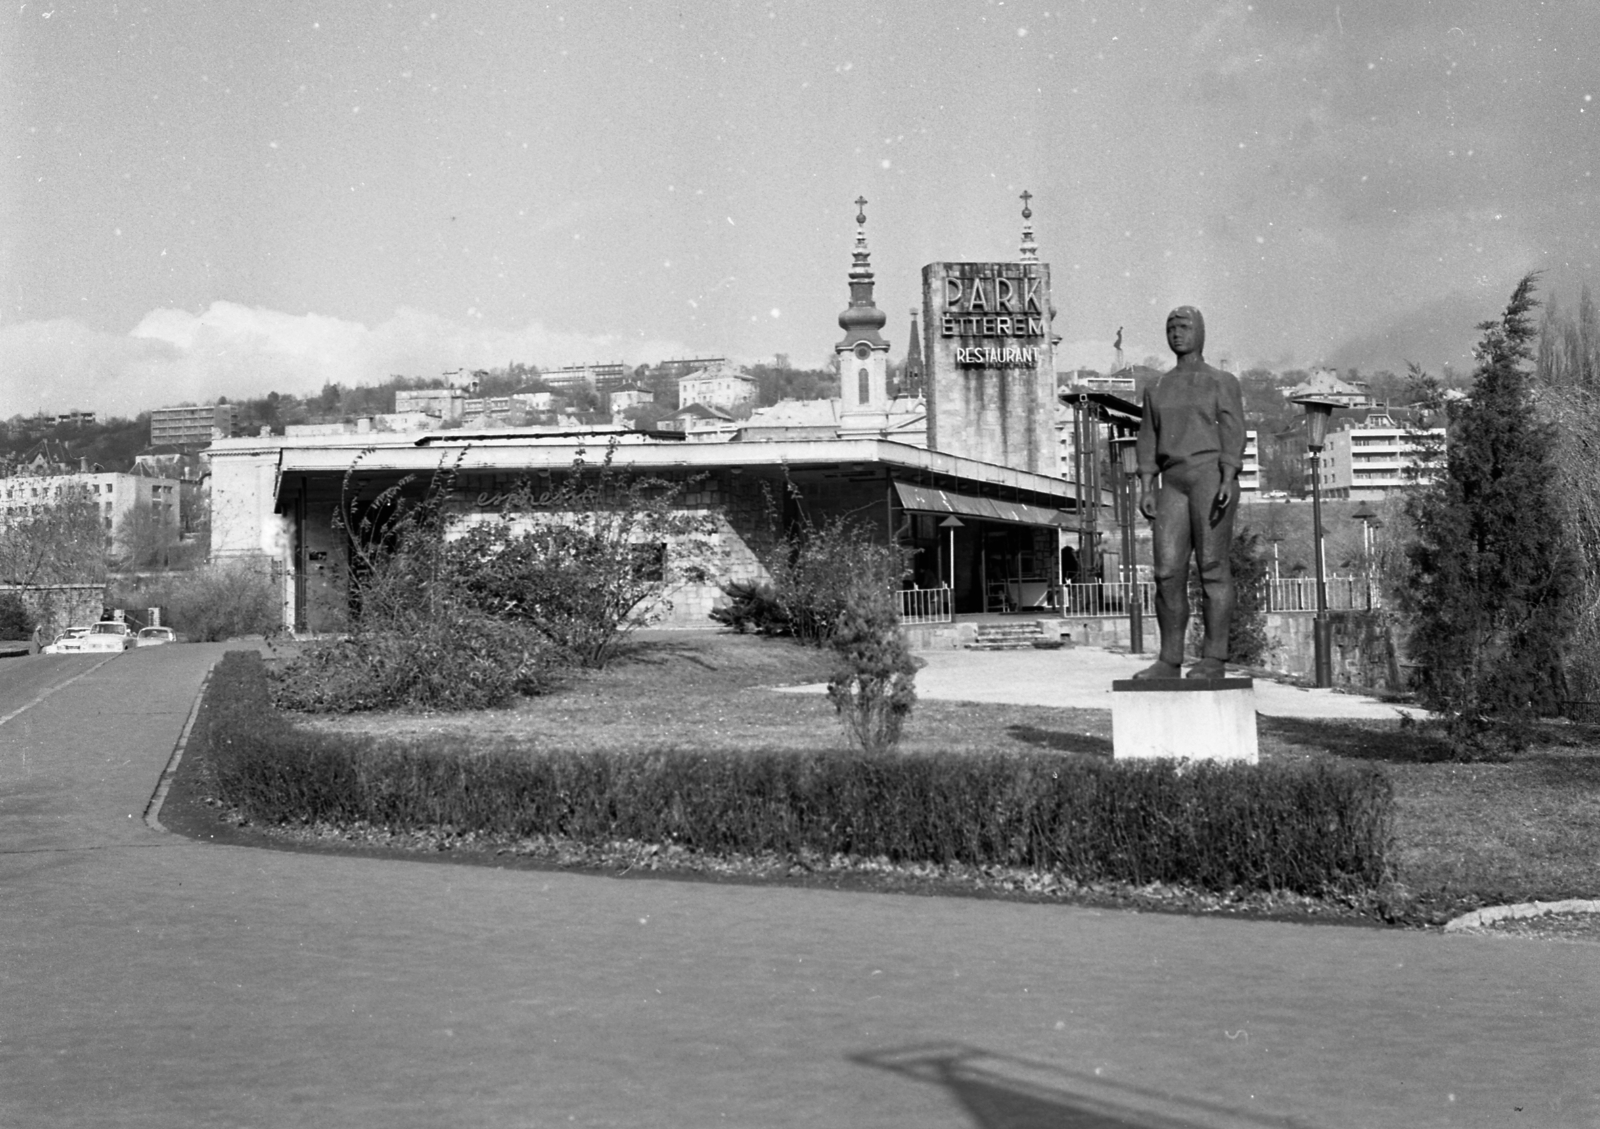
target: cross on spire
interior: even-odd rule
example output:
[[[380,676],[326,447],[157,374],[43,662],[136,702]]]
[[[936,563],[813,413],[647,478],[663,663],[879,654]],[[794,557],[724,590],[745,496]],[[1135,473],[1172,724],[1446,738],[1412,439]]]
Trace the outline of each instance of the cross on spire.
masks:
[[[858,214],[856,218],[858,225],[864,225],[865,219],[864,209],[868,201],[864,196],[860,196],[854,201],[858,207]]]
[[[1032,212],[1031,207],[1032,192],[1025,190],[1019,196],[1024,206],[1021,214],[1024,221],[1023,226],[1020,250],[1022,262],[1036,262],[1038,258],[1037,253],[1037,244],[1035,240],[1031,223]]]

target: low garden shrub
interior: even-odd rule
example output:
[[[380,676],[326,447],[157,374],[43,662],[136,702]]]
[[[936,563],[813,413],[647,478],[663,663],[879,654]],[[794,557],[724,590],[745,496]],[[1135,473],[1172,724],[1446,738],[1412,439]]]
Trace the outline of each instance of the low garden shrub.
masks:
[[[789,617],[780,604],[773,586],[766,582],[733,580],[722,585],[725,601],[709,613],[710,618],[742,634],[747,633],[775,636],[788,635],[791,629]]]
[[[300,655],[286,663],[275,686],[275,701],[284,707],[310,713],[344,713],[390,709],[457,711],[505,706],[519,695],[543,692],[553,678],[557,664],[554,649],[522,624],[496,619],[456,603],[440,601],[437,606],[399,620],[391,616],[384,631],[360,631],[348,637],[316,640],[306,644]]]
[[[672,844],[711,854],[886,858],[894,862],[1016,867],[1059,874],[1081,882],[1171,883],[1209,890],[1283,890],[1315,895],[1356,894],[1377,888],[1386,877],[1393,816],[1393,789],[1381,769],[1321,762],[1254,766],[1160,762],[1117,763],[1045,753],[877,758],[844,753],[506,750],[466,754],[442,741],[379,745],[369,738],[298,730],[270,706],[266,670],[254,653],[230,653],[213,675],[204,722],[220,796],[263,823],[362,822],[395,830],[439,829],[508,839],[547,836],[600,846],[621,841]]]
[[[826,693],[844,723],[853,745],[869,755],[882,755],[898,747],[903,725],[909,718],[916,699],[913,681],[920,662],[912,654],[887,593],[880,592],[853,599],[840,616],[829,644],[836,657]]]

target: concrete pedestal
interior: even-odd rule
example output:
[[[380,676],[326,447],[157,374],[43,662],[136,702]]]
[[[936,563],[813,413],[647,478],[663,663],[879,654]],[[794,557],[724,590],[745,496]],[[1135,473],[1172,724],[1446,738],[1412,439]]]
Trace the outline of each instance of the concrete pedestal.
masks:
[[[1112,683],[1113,741],[1114,759],[1183,758],[1197,760],[1259,762],[1253,682],[1249,677],[1207,680],[1168,679],[1148,680],[1117,680]]]

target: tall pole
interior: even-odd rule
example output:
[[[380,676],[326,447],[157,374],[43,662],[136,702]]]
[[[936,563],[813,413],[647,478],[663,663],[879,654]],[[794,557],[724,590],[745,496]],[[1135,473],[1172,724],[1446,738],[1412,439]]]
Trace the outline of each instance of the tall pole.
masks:
[[[1137,437],[1127,435],[1111,440],[1120,462],[1121,486],[1117,494],[1120,501],[1123,543],[1124,575],[1128,596],[1130,635],[1130,653],[1143,654],[1142,627],[1142,597],[1138,576],[1134,524],[1137,507],[1135,484],[1137,473]]]
[[[1321,508],[1320,483],[1320,456],[1322,448],[1320,444],[1310,447],[1309,454],[1312,464],[1313,508],[1317,604],[1317,610],[1314,619],[1314,675],[1316,688],[1328,688],[1332,687],[1331,652],[1331,625],[1328,615],[1323,547],[1324,539]]]
[[[1078,506],[1077,571],[1076,581],[1084,582],[1088,579],[1086,574],[1088,517],[1085,505],[1085,485],[1087,460],[1085,455],[1086,411],[1087,397],[1080,395],[1074,405],[1074,450],[1075,458],[1074,471],[1075,487]]]
[[[1133,476],[1124,474],[1124,517],[1123,534],[1125,567],[1128,584],[1127,588],[1130,611],[1130,653],[1143,654],[1142,621],[1142,596],[1136,558],[1136,543],[1134,535],[1135,492]]]

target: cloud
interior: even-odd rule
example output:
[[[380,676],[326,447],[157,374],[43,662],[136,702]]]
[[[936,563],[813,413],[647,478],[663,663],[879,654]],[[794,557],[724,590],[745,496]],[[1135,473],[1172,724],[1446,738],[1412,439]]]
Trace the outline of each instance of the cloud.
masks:
[[[1339,344],[1326,359],[1333,366],[1404,372],[1408,363],[1415,361],[1437,374],[1441,363],[1450,363],[1459,374],[1471,371],[1472,347],[1480,334],[1475,325],[1493,318],[1505,304],[1504,299],[1497,302],[1480,290],[1458,291],[1417,304],[1397,314],[1378,330],[1355,335]]]
[[[687,353],[682,343],[563,333],[535,324],[511,330],[454,322],[420,310],[401,308],[388,320],[373,327],[315,314],[297,315],[217,301],[201,314],[169,309],[153,310],[126,336],[101,332],[69,319],[0,326],[0,398],[23,412],[92,409],[104,415],[131,416],[154,407],[216,399],[263,396],[270,391],[305,395],[331,382],[347,386],[379,383],[394,375],[433,377],[453,369],[502,367],[513,360],[548,367],[588,361],[643,362]]]

